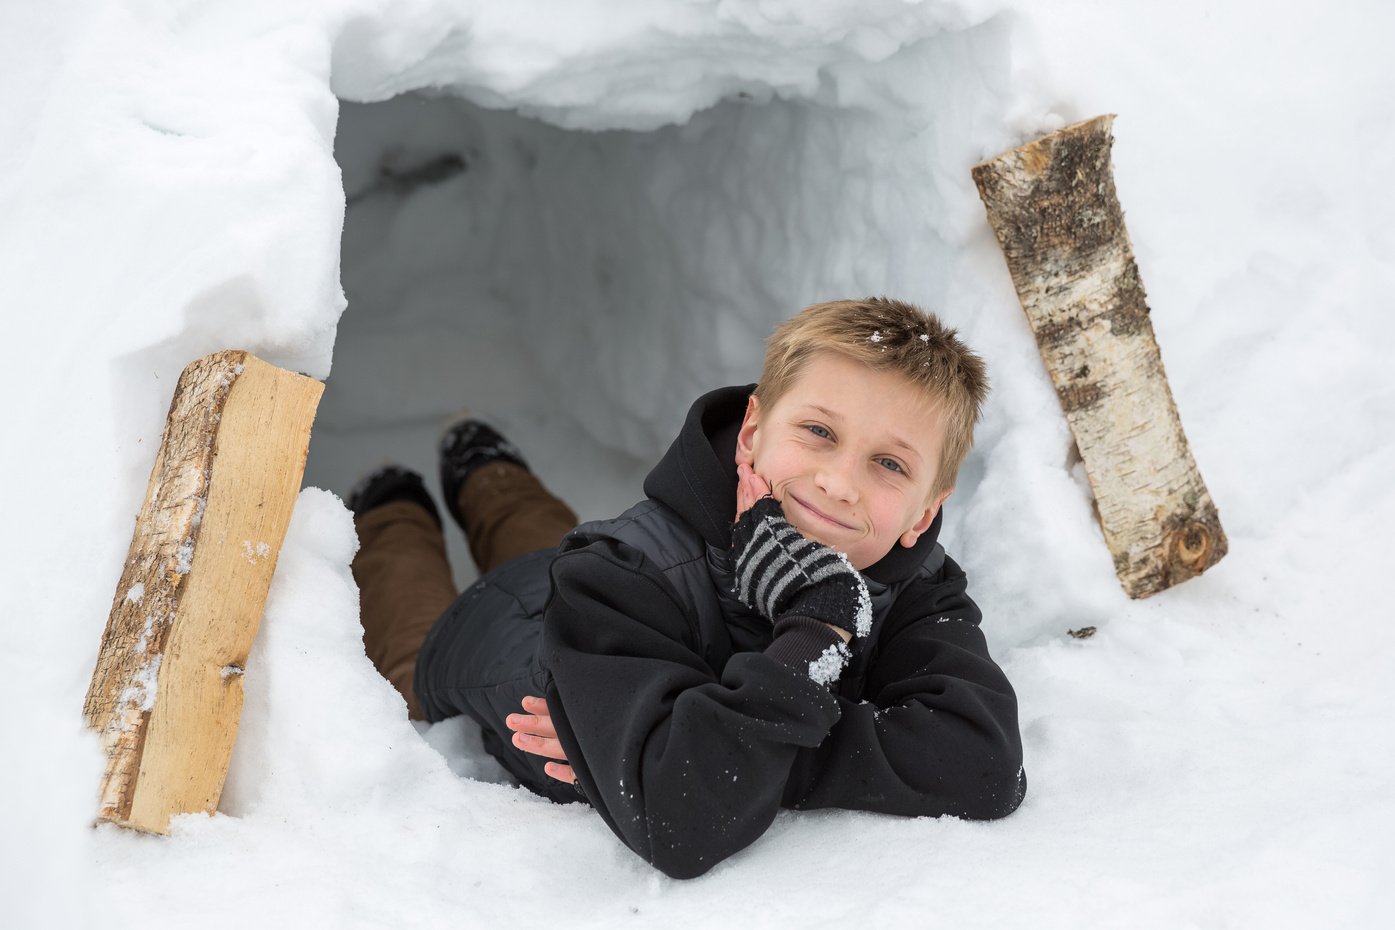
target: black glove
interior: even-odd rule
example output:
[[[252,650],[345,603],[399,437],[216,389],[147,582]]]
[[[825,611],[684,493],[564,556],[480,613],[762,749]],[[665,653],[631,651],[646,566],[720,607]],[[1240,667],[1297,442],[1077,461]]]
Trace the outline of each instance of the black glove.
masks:
[[[866,636],[871,626],[871,603],[865,582],[843,554],[803,536],[785,518],[781,504],[772,497],[764,497],[743,514],[733,528],[732,554],[736,597],[773,623],[788,615],[808,617],[842,629],[855,636]]]

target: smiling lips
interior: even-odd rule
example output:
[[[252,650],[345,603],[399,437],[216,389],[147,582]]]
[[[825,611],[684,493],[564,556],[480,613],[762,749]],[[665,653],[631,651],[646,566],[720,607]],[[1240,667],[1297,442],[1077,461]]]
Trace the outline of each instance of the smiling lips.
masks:
[[[792,493],[788,494],[800,507],[813,515],[834,526],[847,530],[854,530],[855,528],[833,517],[814,507]]]

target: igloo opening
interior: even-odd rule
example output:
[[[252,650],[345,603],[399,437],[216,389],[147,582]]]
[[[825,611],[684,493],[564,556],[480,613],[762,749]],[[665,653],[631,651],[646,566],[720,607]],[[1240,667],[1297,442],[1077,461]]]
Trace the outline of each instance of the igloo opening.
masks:
[[[616,514],[641,496],[642,477],[670,441],[690,401],[708,389],[757,379],[764,338],[774,323],[814,300],[900,290],[933,295],[949,250],[937,248],[942,179],[907,171],[908,155],[937,136],[927,115],[901,120],[857,108],[736,96],[679,124],[652,130],[572,130],[446,95],[409,94],[376,104],[342,104],[335,149],[347,202],[340,275],[349,305],[337,328],[333,369],[315,428],[305,483],[345,491],[363,473],[389,460],[420,470],[437,493],[435,442],[441,426],[465,412],[491,420],[522,448],[535,472],[585,520]],[[475,574],[458,533],[449,532],[452,561],[462,584]]]

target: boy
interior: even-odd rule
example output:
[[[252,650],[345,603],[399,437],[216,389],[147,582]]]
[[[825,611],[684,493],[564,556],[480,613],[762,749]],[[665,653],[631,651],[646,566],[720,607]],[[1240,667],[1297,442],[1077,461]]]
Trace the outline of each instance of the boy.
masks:
[[[988,653],[964,574],[936,542],[944,504],[968,449],[988,386],[982,361],[933,317],[902,301],[870,299],[812,305],[771,335],[759,385],[713,391],[695,402],[678,437],[644,483],[647,499],[617,518],[583,525],[529,473],[518,450],[481,423],[458,423],[442,440],[442,484],[451,514],[465,530],[482,573],[479,583],[455,598],[435,509],[418,476],[397,468],[373,474],[350,499],[362,545],[354,564],[369,656],[407,699],[411,716],[434,721],[463,712],[480,722],[486,746],[521,783],[555,800],[585,798],[629,848],[672,877],[696,877],[761,836],[781,807],[858,809],[905,815],[1001,817],[1017,808],[1025,789],[1014,692]]]

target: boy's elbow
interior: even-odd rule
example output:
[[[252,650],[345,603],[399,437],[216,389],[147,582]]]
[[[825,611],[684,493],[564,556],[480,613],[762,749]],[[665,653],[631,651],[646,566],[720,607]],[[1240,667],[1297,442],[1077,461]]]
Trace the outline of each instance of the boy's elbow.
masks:
[[[727,814],[719,810],[711,810],[703,814],[701,823],[690,823],[682,831],[666,831],[649,837],[647,852],[641,854],[652,866],[671,878],[690,879],[701,876],[726,859],[746,848],[760,837],[773,819],[774,810],[766,817],[753,814]],[[714,825],[723,821],[731,823],[730,830],[714,829]]]
[[[946,754],[939,765],[907,785],[918,793],[917,810],[907,812],[922,816],[949,815],[971,820],[993,820],[1005,817],[1018,809],[1025,795],[1026,782],[1020,743],[1006,734],[1000,734],[998,739],[974,740],[968,745],[961,745],[959,752]]]
[[[712,857],[691,852],[684,852],[671,848],[656,851],[649,861],[651,865],[670,878],[685,880],[699,877],[707,872],[720,861],[721,857]]]
[[[994,752],[984,757],[971,769],[977,776],[970,779],[961,797],[961,809],[957,815],[974,820],[991,820],[1003,818],[1012,813],[1019,807],[1025,797],[1026,781],[1020,744],[1005,744],[996,747]]]
[[[991,820],[1003,818],[1014,812],[1021,804],[1025,796],[1026,784],[1025,772],[1020,763],[1011,768],[985,775],[980,790],[964,814],[965,818],[977,820]]]
[[[1009,706],[997,708],[997,712],[978,715],[962,734],[960,759],[965,778],[959,799],[961,809],[955,812],[958,816],[975,820],[991,820],[1003,818],[1012,813],[1020,806],[1025,796],[1026,786],[1022,745],[1014,700]]]

